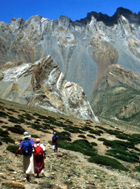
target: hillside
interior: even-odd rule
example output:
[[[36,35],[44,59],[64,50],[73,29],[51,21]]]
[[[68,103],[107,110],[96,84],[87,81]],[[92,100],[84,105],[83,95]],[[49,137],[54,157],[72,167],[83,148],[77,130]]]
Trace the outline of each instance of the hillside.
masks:
[[[75,189],[80,188],[94,189],[109,188],[140,188],[140,173],[139,175],[140,168],[139,163],[140,147],[139,143],[140,143],[139,127],[133,126],[128,128],[122,121],[120,125],[109,121],[103,120],[102,119],[100,124],[96,124],[89,121],[86,121],[58,114],[42,109],[11,102],[0,100],[0,136],[1,146],[0,157],[1,161],[0,178],[1,188],[18,188],[17,184],[20,183],[22,188],[58,188],[62,189],[71,188]],[[22,154],[15,158],[14,152],[22,138],[24,130],[28,131],[32,135],[32,139],[35,140],[38,136],[47,149],[47,156],[45,160],[45,177],[42,176],[38,179],[34,174],[31,178],[31,183],[26,182],[22,169]],[[58,133],[60,140],[58,153],[54,153],[51,148],[52,147],[50,141],[54,130]]]
[[[140,114],[140,100],[139,102],[140,96],[140,75],[125,69],[121,66],[117,64],[116,65],[112,65],[108,67],[107,71],[98,87],[98,90],[95,91],[93,99],[92,98],[91,106],[94,110],[96,116],[101,116],[105,118],[115,120],[113,121],[118,121],[118,125],[121,120],[123,123],[131,126],[134,125],[140,126],[139,120]]]

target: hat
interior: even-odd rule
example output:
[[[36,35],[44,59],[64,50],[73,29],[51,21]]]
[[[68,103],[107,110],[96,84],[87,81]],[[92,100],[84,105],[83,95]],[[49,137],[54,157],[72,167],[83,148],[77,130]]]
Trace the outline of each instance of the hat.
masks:
[[[57,132],[52,133],[55,135],[56,133]]]
[[[26,138],[30,138],[31,136],[28,132],[24,132],[23,135],[24,135],[23,138],[25,139]]]
[[[35,141],[36,143],[40,143],[40,139],[38,137]]]

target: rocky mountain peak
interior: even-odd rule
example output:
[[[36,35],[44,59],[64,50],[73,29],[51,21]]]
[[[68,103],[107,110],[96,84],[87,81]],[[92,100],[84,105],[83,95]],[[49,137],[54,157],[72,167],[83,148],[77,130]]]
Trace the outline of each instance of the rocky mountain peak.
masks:
[[[89,119],[95,122],[98,122],[98,118],[94,114],[92,109],[82,88],[76,84],[71,82],[67,81],[57,65],[51,57],[46,55],[39,60],[34,63],[23,63],[21,62],[12,64],[8,63],[2,66],[1,67],[0,76],[1,74],[0,87],[0,92],[1,98],[11,101],[29,105],[34,106],[38,106],[48,110],[76,117],[87,120]]]
[[[102,21],[105,25],[110,26],[114,26],[112,25],[117,24],[118,20],[121,16],[124,16],[127,20],[128,18],[129,22],[134,23],[134,22],[136,23],[140,23],[140,13],[136,14],[137,13],[134,13],[128,9],[122,8],[124,7],[119,7],[114,14],[115,15],[109,16],[106,14],[102,14],[100,11],[99,13],[93,12],[88,13],[86,18],[84,18],[88,21],[86,22],[90,22],[90,21],[92,18],[93,16],[98,22]],[[83,22],[83,19],[82,20]]]
[[[96,91],[98,91],[100,84],[105,77],[108,67],[113,64],[117,64],[121,66],[125,69],[140,75],[140,13],[136,14],[127,9],[121,7],[118,8],[113,16],[109,16],[105,14],[93,12],[87,14],[86,18],[73,22],[68,17],[62,16],[55,20],[50,20],[39,15],[33,16],[24,22],[22,18],[16,19],[12,19],[9,24],[0,21],[0,65],[3,65],[7,62],[22,62],[26,64],[32,63],[33,64],[46,55],[50,55],[60,69],[67,81],[78,84],[78,86],[82,87],[86,95],[89,102],[92,102],[95,98]],[[38,78],[37,83],[38,87],[42,87],[42,80]],[[44,67],[39,67],[39,70],[44,70]],[[1,72],[0,77],[1,79],[3,76]],[[33,70],[32,73],[37,74]]]

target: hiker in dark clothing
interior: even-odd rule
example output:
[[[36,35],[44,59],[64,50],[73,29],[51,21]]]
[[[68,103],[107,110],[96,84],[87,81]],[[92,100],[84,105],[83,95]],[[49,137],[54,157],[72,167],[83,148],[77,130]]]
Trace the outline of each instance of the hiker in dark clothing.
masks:
[[[40,144],[40,140],[38,137],[35,142],[36,144],[34,146],[35,151],[34,152],[34,170],[37,175],[38,178],[39,176],[40,171],[43,175],[44,176],[45,176],[44,173],[44,168],[45,168],[44,164],[44,160],[46,157],[45,150],[46,152],[45,146],[42,144]]]
[[[56,133],[57,132],[54,132],[52,138],[52,143],[54,147],[54,152],[57,151],[58,147],[59,138]]]
[[[23,142],[22,140],[19,147],[15,154],[17,157],[18,152],[22,149],[23,157],[23,165],[24,173],[26,173],[26,178],[28,182],[30,178],[29,179],[30,174],[34,174],[34,170],[33,157],[33,153],[32,149],[34,148],[34,144],[33,140],[29,139],[31,136],[28,132],[24,132],[23,140],[24,138]]]

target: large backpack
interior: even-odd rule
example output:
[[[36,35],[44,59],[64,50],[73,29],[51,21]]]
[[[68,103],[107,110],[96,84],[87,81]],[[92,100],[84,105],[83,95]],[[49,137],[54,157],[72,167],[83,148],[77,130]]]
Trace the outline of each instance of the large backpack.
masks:
[[[43,149],[39,146],[41,145],[34,147],[35,149],[34,155],[36,156],[40,155],[38,156],[43,155]]]
[[[31,155],[32,153],[32,146],[30,142],[30,140],[24,140],[23,142],[22,149],[22,153],[25,155]]]

